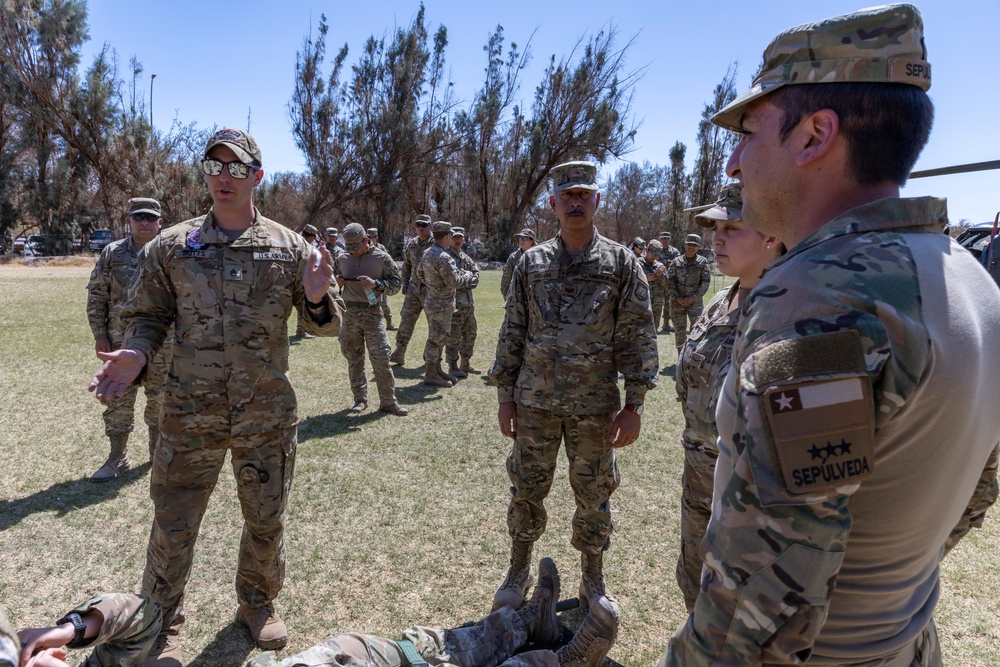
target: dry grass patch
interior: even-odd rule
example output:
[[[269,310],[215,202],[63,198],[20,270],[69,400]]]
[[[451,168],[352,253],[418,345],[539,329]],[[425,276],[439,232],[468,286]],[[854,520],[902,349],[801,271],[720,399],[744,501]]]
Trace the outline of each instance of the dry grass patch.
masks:
[[[300,403],[300,444],[287,533],[288,577],[276,604],[289,623],[291,651],[301,649],[335,631],[361,631],[394,636],[409,623],[455,625],[482,617],[505,570],[508,546],[505,521],[509,482],[503,464],[509,447],[496,428],[496,391],[480,376],[463,380],[457,388],[436,390],[421,386],[421,352],[427,329],[421,321],[409,352],[408,366],[397,373],[399,397],[412,411],[405,419],[374,413],[347,415],[352,402],[344,361],[335,338],[295,342],[292,353],[292,378]],[[91,592],[139,589],[151,516],[147,464],[106,486],[85,481],[107,456],[99,405],[84,389],[97,364],[84,310],[89,266],[69,267],[9,265],[0,267],[0,437],[8,470],[0,479],[0,596],[18,626],[47,623]],[[610,656],[623,665],[652,665],[684,616],[682,600],[673,578],[678,545],[681,416],[673,388],[673,337],[661,336],[661,387],[650,393],[640,441],[620,453],[623,482],[613,499],[617,529],[607,560],[607,583],[623,607],[622,630]],[[246,632],[232,623],[235,610],[234,578],[241,519],[232,477],[227,463],[204,520],[186,603],[189,621],[181,634],[186,664],[219,667],[241,665],[252,652]],[[1000,596],[1000,535],[991,516],[985,530],[970,535],[944,564],[944,584],[937,617],[948,665],[989,665],[1000,651],[1000,620],[995,602]],[[553,557],[563,573],[564,597],[576,595],[578,555],[568,543],[573,501],[563,464],[549,500],[550,526],[536,553]],[[501,318],[498,272],[485,272],[477,296],[480,335],[474,366],[489,367]],[[129,447],[137,462],[145,462],[145,439],[134,435]],[[566,613],[563,620],[575,628],[579,613]],[[395,296],[391,304],[398,314],[402,297]]]

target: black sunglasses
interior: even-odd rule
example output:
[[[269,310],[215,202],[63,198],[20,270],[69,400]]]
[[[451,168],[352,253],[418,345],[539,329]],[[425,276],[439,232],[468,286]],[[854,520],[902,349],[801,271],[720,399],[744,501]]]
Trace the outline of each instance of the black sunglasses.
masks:
[[[159,219],[160,216],[151,213],[145,212],[141,212],[128,216],[133,220],[137,222],[154,222]]]
[[[224,162],[214,159],[206,158],[201,161],[204,174],[212,176],[217,176],[221,174],[224,166],[227,167],[231,176],[236,179],[244,179],[248,177],[251,169],[256,171],[257,167],[238,161],[228,162]]]
[[[427,223],[419,222],[421,223],[416,223],[416,226],[419,228],[425,228],[429,226],[429,224]]]

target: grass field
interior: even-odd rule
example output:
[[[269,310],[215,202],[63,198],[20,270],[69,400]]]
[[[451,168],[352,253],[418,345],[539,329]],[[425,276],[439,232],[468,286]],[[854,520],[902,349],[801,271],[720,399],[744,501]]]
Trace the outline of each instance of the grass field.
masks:
[[[400,400],[412,410],[406,419],[375,413],[347,416],[352,402],[344,363],[336,339],[316,339],[293,344],[290,372],[300,405],[299,450],[287,532],[287,578],[276,605],[290,626],[289,651],[297,651],[336,631],[358,631],[393,636],[410,624],[454,626],[484,616],[506,567],[508,544],[505,521],[509,485],[503,465],[509,447],[496,426],[496,392],[481,375],[450,389],[430,389],[420,384],[419,360],[426,329],[421,321],[405,368],[396,373]],[[138,467],[115,482],[98,486],[86,480],[108,454],[98,404],[84,388],[98,365],[85,315],[87,267],[34,267],[0,266],[0,450],[8,467],[0,479],[0,597],[16,626],[48,624],[93,592],[139,589],[151,516],[144,433],[134,435],[129,448]],[[620,455],[623,482],[613,499],[617,531],[606,559],[607,584],[624,609],[619,639],[609,656],[622,665],[652,665],[684,617],[683,604],[673,578],[678,545],[681,416],[673,388],[673,337],[661,336],[661,387],[649,393],[641,437]],[[247,633],[233,622],[235,565],[241,522],[234,482],[226,466],[202,527],[186,604],[188,621],[181,635],[186,664],[205,667],[241,666],[253,651]],[[992,515],[985,529],[971,534],[944,563],[942,594],[936,617],[948,665],[996,665],[1000,659],[1000,532]],[[573,503],[563,464],[549,500],[550,526],[535,555],[553,557],[563,573],[564,597],[576,595],[579,556],[568,543]],[[486,272],[476,293],[480,334],[474,366],[489,367],[502,314],[498,273]],[[573,629],[580,621],[580,612],[567,612],[563,621]],[[401,296],[391,301],[397,313]]]

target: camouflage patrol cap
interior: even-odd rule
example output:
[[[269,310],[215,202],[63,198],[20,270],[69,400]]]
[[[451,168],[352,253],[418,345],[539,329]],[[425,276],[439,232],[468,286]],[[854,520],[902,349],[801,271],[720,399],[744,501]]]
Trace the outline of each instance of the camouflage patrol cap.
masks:
[[[701,246],[701,242],[702,240],[700,235],[694,234],[687,234],[685,241],[685,245],[690,244]]]
[[[238,158],[245,163],[258,167],[262,167],[262,155],[258,145],[251,135],[237,129],[226,128],[216,132],[210,137],[202,157],[207,157],[209,152],[217,145],[225,145],[235,152]]]
[[[742,185],[735,183],[723,186],[720,190],[718,198],[714,206],[699,213],[695,216],[695,222],[699,225],[706,228],[714,228],[717,221],[742,221]]]
[[[453,236],[458,236],[465,237],[465,231],[463,227],[457,226],[451,227],[451,232]]]
[[[339,236],[339,229],[335,227],[327,227],[326,232],[327,236],[333,235],[334,236]]]
[[[360,248],[366,236],[366,232],[364,227],[357,223],[351,223],[346,226],[342,235],[345,243],[345,248],[348,252],[352,252]]]
[[[311,224],[307,224],[303,229],[302,234],[303,236],[307,235],[318,236],[318,231],[316,227]]]
[[[431,226],[431,231],[434,233],[446,232],[451,233],[452,227],[451,223],[446,221],[434,221]]]
[[[431,224],[431,217],[426,214],[418,214],[415,218],[415,223],[421,223],[421,222]]]
[[[515,238],[526,238],[536,241],[536,235],[535,231],[529,228],[523,228],[519,233],[515,235]]]
[[[922,18],[917,8],[908,4],[897,4],[870,8],[788,29],[776,36],[764,51],[763,64],[748,90],[712,117],[712,122],[730,130],[740,131],[743,113],[747,104],[781,87],[792,84],[857,82],[910,84],[928,91],[931,81],[924,43]]]
[[[573,161],[558,165],[551,170],[550,175],[553,191],[557,192],[568,189],[575,188],[594,190],[598,190],[597,179],[597,168],[594,163],[586,161]]]
[[[640,237],[636,236],[633,241],[632,244],[633,247],[646,248],[646,241]]]
[[[663,244],[658,240],[654,239],[648,243],[647,250],[653,252],[659,252],[663,250]]]
[[[366,232],[369,237],[378,237],[378,229],[375,227],[369,227],[371,228],[367,228]]]
[[[141,213],[147,213],[162,217],[161,208],[159,201],[151,198],[133,198],[128,200],[128,217]]]
[[[670,231],[665,231],[660,233],[659,238],[662,239],[672,239],[672,235]]]

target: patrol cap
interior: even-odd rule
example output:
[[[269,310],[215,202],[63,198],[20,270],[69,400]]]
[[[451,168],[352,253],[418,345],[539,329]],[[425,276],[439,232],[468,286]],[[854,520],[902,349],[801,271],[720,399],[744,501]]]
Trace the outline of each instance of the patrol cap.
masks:
[[[431,217],[426,214],[418,214],[415,218],[415,223],[424,223],[431,224]]]
[[[653,239],[648,243],[647,250],[654,252],[658,252],[663,250],[663,244],[659,240]]]
[[[162,217],[161,206],[158,200],[150,198],[133,198],[128,200],[128,217],[141,213],[147,213]]]
[[[303,236],[307,235],[318,236],[318,231],[316,227],[308,223],[303,229],[302,234]]]
[[[451,232],[453,236],[458,236],[465,237],[465,231],[463,227],[457,226],[453,226],[455,227],[451,227]]]
[[[339,229],[335,227],[329,227],[326,229],[326,233],[329,237],[331,235],[335,236],[339,236]]]
[[[640,237],[636,236],[631,244],[635,247],[644,248],[646,247],[646,241]]]
[[[713,228],[718,221],[737,221],[742,220],[742,186],[736,183],[726,185],[721,188],[715,205],[695,215],[695,222],[699,225],[706,228]]]
[[[436,221],[432,223],[431,228],[432,232],[435,233],[446,232],[450,234],[452,230],[452,226],[450,222],[444,221]]]
[[[205,149],[203,157],[207,157],[209,152],[217,145],[225,145],[235,152],[238,158],[244,163],[258,167],[262,167],[262,155],[258,145],[251,135],[237,129],[226,128],[215,132],[210,138]]]
[[[927,91],[931,85],[930,65],[927,61],[923,35],[923,21],[918,9],[910,4],[895,4],[870,8],[785,30],[774,38],[763,53],[763,63],[749,89],[712,117],[712,122],[730,130],[740,131],[743,113],[747,104],[786,85],[813,83],[834,83],[853,82],[910,84]]]
[[[702,240],[700,236],[696,234],[688,234],[685,241],[685,245],[690,244],[701,246],[701,240]]]
[[[367,228],[366,232],[369,237],[378,237],[378,229],[375,227],[370,227],[372,228]]]
[[[345,243],[345,248],[348,252],[352,252],[360,248],[366,236],[366,231],[364,227],[357,223],[351,223],[346,226],[342,235]]]
[[[664,231],[659,234],[659,238],[662,239],[671,239],[672,237],[671,232],[668,231]]]
[[[558,165],[551,170],[550,175],[553,191],[557,192],[568,189],[577,188],[592,190],[598,190],[597,179],[597,168],[594,163],[586,161],[572,161]]]
[[[515,238],[528,238],[535,242],[536,239],[536,235],[535,231],[529,228],[523,228],[519,233],[515,235]]]

